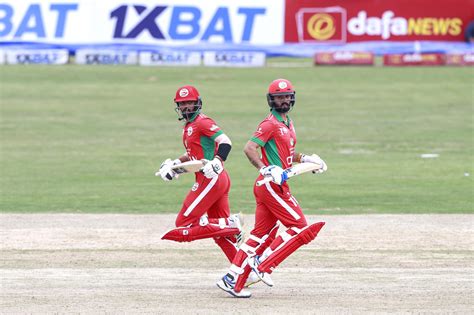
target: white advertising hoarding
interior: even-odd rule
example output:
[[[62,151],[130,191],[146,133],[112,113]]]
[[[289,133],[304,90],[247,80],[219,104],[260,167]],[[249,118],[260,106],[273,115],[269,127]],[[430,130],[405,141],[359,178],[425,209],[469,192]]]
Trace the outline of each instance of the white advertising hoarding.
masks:
[[[204,52],[204,66],[225,67],[261,67],[265,66],[266,57],[265,53],[261,52],[237,52],[215,51],[210,52]]]
[[[284,0],[264,0],[256,1],[250,0],[230,1],[224,0],[204,1],[182,0],[106,0],[102,1],[92,0],[7,0],[0,3],[0,41],[9,42],[25,42],[59,44],[131,44],[186,45],[200,43],[214,43],[276,45],[283,43],[284,31]]]
[[[105,49],[80,49],[76,51],[75,62],[76,64],[99,65],[97,64],[114,65],[136,65],[138,60],[138,53],[131,51],[125,51]]]
[[[139,55],[139,64],[146,66],[197,66],[201,65],[201,52],[193,52],[171,51],[156,51],[154,52],[141,52]]]
[[[64,49],[12,49],[10,50],[6,50],[6,60],[8,64],[45,64],[60,65],[68,63],[69,58],[69,54],[68,50]]]

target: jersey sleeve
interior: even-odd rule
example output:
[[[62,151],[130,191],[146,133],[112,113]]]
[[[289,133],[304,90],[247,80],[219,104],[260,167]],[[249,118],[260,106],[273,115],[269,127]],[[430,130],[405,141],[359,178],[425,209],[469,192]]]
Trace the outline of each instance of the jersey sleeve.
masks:
[[[203,119],[199,122],[199,126],[201,133],[202,134],[207,137],[211,138],[213,140],[223,133],[223,132],[219,126],[210,118],[206,117],[207,118]]]
[[[250,141],[254,142],[263,147],[272,137],[273,131],[272,124],[270,121],[266,120],[262,122],[261,122],[254,133],[250,139]]]

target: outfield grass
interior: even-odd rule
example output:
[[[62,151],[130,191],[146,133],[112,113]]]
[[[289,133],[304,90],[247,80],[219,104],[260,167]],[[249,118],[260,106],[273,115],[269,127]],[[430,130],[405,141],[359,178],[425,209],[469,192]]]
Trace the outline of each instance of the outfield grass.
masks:
[[[473,213],[473,69],[448,67],[442,68],[419,68],[345,67],[237,69],[211,68],[158,68],[66,65],[62,66],[0,66],[1,138],[1,190],[0,211],[5,212],[101,212],[144,213],[177,212],[194,178],[183,176],[177,181],[166,183],[152,175],[163,159],[176,157],[184,152],[181,140],[181,123],[177,121],[172,100],[177,87],[184,84],[195,84],[202,94],[205,113],[214,118],[233,141],[233,150],[226,165],[232,180],[231,201],[232,211],[254,212],[252,185],[257,173],[242,152],[243,146],[268,111],[265,96],[267,86],[275,78],[284,77],[293,81],[297,91],[297,102],[291,117],[295,121],[298,138],[297,151],[320,154],[328,163],[329,171],[321,176],[305,175],[291,180],[292,191],[307,213],[342,214],[349,213]],[[422,153],[437,153],[440,157],[433,159],[420,159]]]

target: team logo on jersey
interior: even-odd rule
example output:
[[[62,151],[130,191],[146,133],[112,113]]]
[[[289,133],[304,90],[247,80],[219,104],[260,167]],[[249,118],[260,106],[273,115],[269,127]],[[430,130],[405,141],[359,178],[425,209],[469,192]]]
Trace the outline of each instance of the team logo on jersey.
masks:
[[[198,183],[194,183],[194,184],[191,189],[193,191],[197,191],[197,190],[199,186],[199,184]]]
[[[293,146],[294,144],[294,139],[292,138],[290,138],[290,145]]]
[[[180,97],[185,97],[189,95],[189,90],[185,88],[184,88],[180,90],[179,93]]]
[[[281,89],[283,89],[287,88],[288,85],[287,84],[285,81],[281,81],[278,83],[278,87]]]
[[[192,127],[188,127],[187,131],[187,135],[190,136],[192,134],[193,130],[193,128]]]
[[[218,129],[220,128],[216,125],[214,124],[210,127],[210,131],[213,131]]]
[[[256,131],[256,134],[260,134],[264,132],[263,131],[261,127],[257,129],[259,130]]]

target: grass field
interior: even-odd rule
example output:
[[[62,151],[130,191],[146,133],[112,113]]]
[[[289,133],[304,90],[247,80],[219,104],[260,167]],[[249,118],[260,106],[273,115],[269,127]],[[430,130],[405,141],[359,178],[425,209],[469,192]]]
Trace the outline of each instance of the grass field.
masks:
[[[204,112],[215,119],[233,141],[233,150],[226,166],[232,179],[231,202],[232,211],[254,212],[252,185],[257,173],[242,152],[243,146],[268,111],[265,96],[267,86],[275,78],[284,77],[292,81],[297,91],[297,102],[291,117],[295,121],[298,138],[297,151],[320,154],[328,163],[330,171],[320,176],[305,175],[291,180],[292,189],[306,213],[321,214],[384,213],[473,213],[474,140],[473,102],[474,74],[472,68],[429,68],[269,67],[261,69],[109,67],[68,65],[64,66],[0,66],[1,140],[0,180],[1,190],[0,211],[5,212],[60,212],[175,213],[180,209],[182,201],[194,178],[182,176],[178,181],[166,183],[153,175],[163,159],[176,157],[184,152],[181,140],[181,123],[177,121],[172,100],[177,87],[186,84],[195,84],[203,96]],[[420,154],[437,153],[439,158],[421,159]]]

